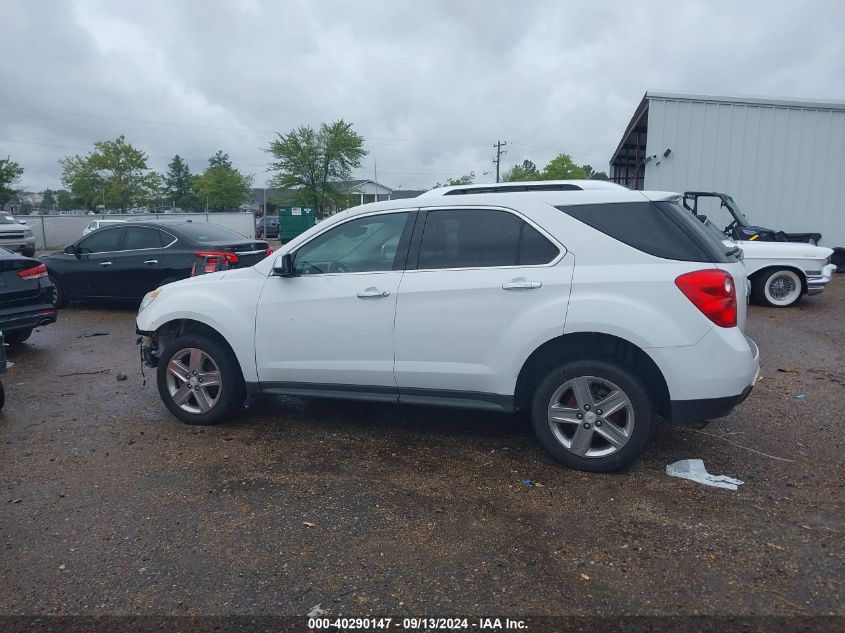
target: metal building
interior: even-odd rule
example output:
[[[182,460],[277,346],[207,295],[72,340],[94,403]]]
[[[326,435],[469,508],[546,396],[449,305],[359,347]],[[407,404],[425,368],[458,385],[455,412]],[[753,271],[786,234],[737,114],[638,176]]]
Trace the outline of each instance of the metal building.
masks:
[[[690,190],[723,192],[732,196],[752,224],[793,232],[822,232],[822,245],[845,246],[845,103],[841,102],[712,96],[650,91],[644,95],[610,161],[610,179],[632,188],[681,192]]]

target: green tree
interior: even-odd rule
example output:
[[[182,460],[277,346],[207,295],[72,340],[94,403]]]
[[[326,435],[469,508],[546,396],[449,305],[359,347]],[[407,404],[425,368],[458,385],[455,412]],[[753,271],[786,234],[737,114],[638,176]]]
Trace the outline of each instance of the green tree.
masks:
[[[574,163],[571,157],[567,154],[561,153],[547,164],[541,173],[542,179],[547,180],[584,179],[586,175],[583,169]]]
[[[22,167],[8,157],[5,159],[0,158],[0,206],[18,193],[18,190],[13,187],[19,180],[24,171]]]
[[[474,170],[469,173],[455,178],[447,178],[445,182],[441,183],[441,182],[436,183],[433,187],[434,188],[465,185],[473,184],[474,180],[476,176]]]
[[[53,191],[49,189],[45,189],[42,193],[42,197],[41,206],[42,210],[51,210],[55,207],[56,203],[55,195]]]
[[[540,177],[538,173],[536,165],[532,161],[525,159],[521,165],[515,165],[508,170],[503,175],[503,181],[510,182],[536,180]]]
[[[602,180],[606,181],[610,179],[605,171],[597,172],[593,170],[592,166],[587,164],[582,166],[582,168],[585,173],[585,177],[589,179]]]
[[[183,209],[196,209],[198,206],[198,199],[193,188],[193,177],[186,162],[177,154],[171,161],[168,166],[168,171],[164,178],[164,192],[169,201]]]
[[[222,167],[230,169],[233,167],[230,159],[227,153],[225,153],[221,150],[218,150],[213,156],[209,158],[209,167]]]
[[[106,206],[118,206],[123,213],[130,206],[148,200],[160,177],[147,167],[147,154],[125,142],[125,137],[122,135],[112,141],[103,141],[95,143],[94,150],[84,157],[79,156],[67,157],[59,161],[63,169],[62,182],[89,208],[93,208],[104,197]]]
[[[277,133],[277,138],[272,141],[266,151],[273,157],[268,171],[272,172],[271,186],[299,190],[303,199],[316,208],[321,215],[324,211],[326,203],[330,201],[343,202],[345,194],[337,190],[334,183],[351,179],[352,169],[360,167],[363,157],[367,155],[363,137],[352,129],[353,125],[341,119],[330,124],[322,123],[317,131],[309,126],[301,126],[286,134]]]
[[[58,160],[62,170],[61,182],[68,190],[72,201],[89,210],[94,210],[98,203],[103,204],[104,180],[88,157],[76,155]]]
[[[56,200],[57,204],[60,210],[71,210],[76,206],[76,202],[70,192],[65,190],[61,190],[57,192]]]
[[[193,177],[192,183],[200,204],[206,203],[209,209],[220,211],[236,208],[250,199],[253,176],[242,173],[233,167],[227,154],[219,151],[209,159],[209,166],[203,174]]]

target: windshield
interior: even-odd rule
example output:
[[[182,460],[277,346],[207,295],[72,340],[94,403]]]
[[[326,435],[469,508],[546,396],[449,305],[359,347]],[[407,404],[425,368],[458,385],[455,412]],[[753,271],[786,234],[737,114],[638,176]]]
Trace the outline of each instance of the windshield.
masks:
[[[724,196],[724,203],[728,208],[734,218],[738,220],[741,225],[748,225],[749,223],[747,218],[744,214],[739,208],[736,204],[734,200],[729,196]]]
[[[12,216],[7,214],[0,214],[0,224],[16,224],[18,223],[16,219]]]

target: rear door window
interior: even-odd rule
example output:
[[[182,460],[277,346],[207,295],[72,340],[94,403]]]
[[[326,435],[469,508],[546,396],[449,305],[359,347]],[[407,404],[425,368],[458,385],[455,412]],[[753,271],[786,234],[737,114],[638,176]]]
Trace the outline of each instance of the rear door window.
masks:
[[[127,227],[124,241],[123,250],[140,250],[161,248],[162,244],[161,237],[161,233],[157,229],[144,227]]]
[[[474,268],[546,264],[558,257],[559,249],[533,227],[514,214],[503,210],[466,209],[430,210],[427,215],[421,241],[417,269]]]

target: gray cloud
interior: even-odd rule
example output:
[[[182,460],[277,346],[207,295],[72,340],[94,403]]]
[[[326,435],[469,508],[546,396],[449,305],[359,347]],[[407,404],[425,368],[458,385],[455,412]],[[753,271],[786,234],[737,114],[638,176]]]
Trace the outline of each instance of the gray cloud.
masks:
[[[262,149],[276,132],[341,117],[354,122],[372,152],[359,176],[372,176],[375,157],[380,182],[410,189],[474,170],[481,180],[491,179],[493,142],[508,139],[507,165],[529,158],[541,165],[562,150],[602,170],[644,90],[654,88],[703,93],[845,99],[845,45],[840,30],[845,21],[845,4],[836,0],[777,6],[767,2],[671,2],[574,4],[555,2],[307,2],[157,1],[117,3],[110,1],[0,0],[4,25],[0,35],[0,155],[9,154],[26,168],[22,184],[31,189],[58,186],[58,157],[89,150],[93,142],[122,134],[149,154],[151,166],[162,171],[173,153],[187,157],[196,171],[217,148],[230,153],[236,165],[264,181],[267,158]]]

